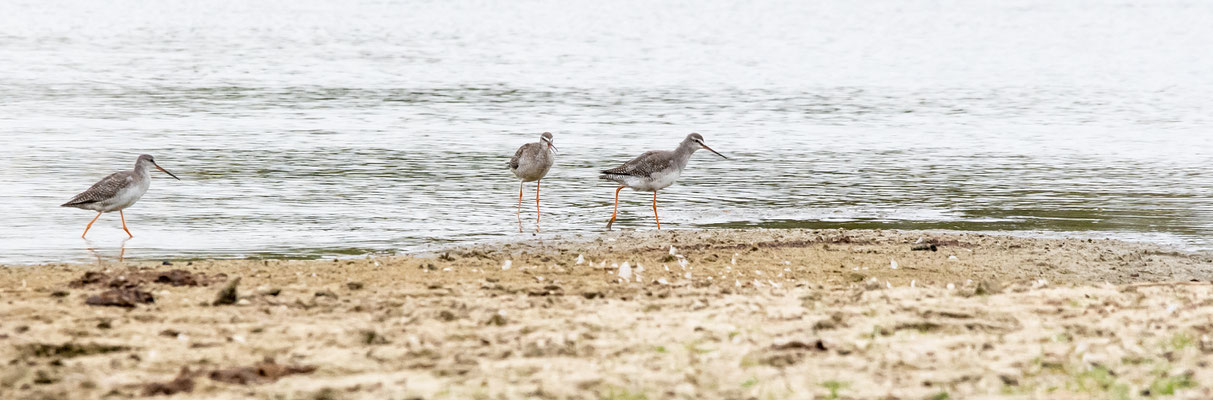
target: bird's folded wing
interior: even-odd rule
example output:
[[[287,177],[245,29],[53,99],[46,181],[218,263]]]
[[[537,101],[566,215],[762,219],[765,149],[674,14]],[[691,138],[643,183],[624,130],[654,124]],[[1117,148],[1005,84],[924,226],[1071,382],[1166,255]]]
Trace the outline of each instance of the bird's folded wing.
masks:
[[[600,171],[604,174],[615,175],[625,175],[643,177],[648,177],[653,173],[665,169],[673,161],[671,157],[662,157],[662,151],[649,151],[636,158],[633,159],[616,168]]]
[[[119,172],[110,175],[102,179],[85,191],[77,195],[62,206],[86,204],[104,200],[116,196],[119,191],[128,186],[133,182],[133,178],[130,173],[123,172]]]
[[[509,162],[510,169],[516,169],[520,164],[520,160],[524,155],[528,149],[533,143],[529,143],[519,147],[515,154]]]

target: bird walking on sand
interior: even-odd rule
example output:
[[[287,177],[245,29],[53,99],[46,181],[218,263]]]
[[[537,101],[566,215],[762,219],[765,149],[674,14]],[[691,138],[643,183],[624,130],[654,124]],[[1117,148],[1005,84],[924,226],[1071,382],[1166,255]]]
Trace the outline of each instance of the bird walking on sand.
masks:
[[[693,153],[700,149],[705,149],[725,159],[729,159],[705,145],[703,137],[697,133],[691,133],[681,143],[678,148],[672,151],[648,151],[616,168],[601,171],[600,179],[612,181],[622,185],[616,189],[614,213],[607,225],[608,231],[617,217],[619,192],[626,187],[638,191],[653,191],[653,208],[657,229],[661,229],[657,209],[657,191],[673,184],[686,166]]]
[[[514,175],[521,179],[517,214],[520,232],[522,231],[521,220],[521,205],[525,183],[536,181],[536,209],[537,213],[536,224],[536,229],[538,233],[540,220],[539,209],[540,180],[548,173],[554,162],[553,152],[557,150],[553,143],[553,135],[549,132],[542,132],[539,142],[525,144],[519,148],[509,162],[509,168]]]
[[[127,228],[122,210],[134,204],[149,188],[151,178],[149,174],[153,167],[179,180],[175,175],[156,164],[152,156],[144,154],[138,157],[133,170],[116,172],[102,179],[83,192],[77,195],[67,202],[60,206],[65,207],[72,207],[99,212],[88,225],[80,238],[84,238],[93,223],[105,212],[119,211],[124,231],[133,239],[133,235]]]

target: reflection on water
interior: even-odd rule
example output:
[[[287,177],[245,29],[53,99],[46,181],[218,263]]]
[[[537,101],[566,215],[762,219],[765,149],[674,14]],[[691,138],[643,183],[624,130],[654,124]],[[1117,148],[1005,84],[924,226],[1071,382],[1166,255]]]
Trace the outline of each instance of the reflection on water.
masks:
[[[522,216],[516,216],[518,183],[504,166],[516,147],[550,130],[562,152],[543,186],[542,235],[599,232],[611,214],[613,187],[596,173],[650,149],[671,149],[689,132],[698,131],[730,161],[697,153],[679,183],[660,194],[663,227],[852,227],[1050,232],[1158,241],[1194,249],[1213,249],[1212,103],[1213,55],[1205,50],[1213,4],[1012,1],[987,6],[894,1],[773,4],[720,0],[680,4],[527,3],[519,4],[306,1],[278,4],[217,1],[199,9],[196,4],[63,0],[0,2],[0,87],[6,95],[0,106],[0,199],[7,207],[6,229],[0,231],[0,263],[89,262],[99,258],[325,257],[513,237],[534,218],[532,186],[525,189]],[[116,214],[102,216],[90,232],[91,244],[77,237],[92,214],[56,206],[107,173],[130,167],[139,153],[152,154],[183,181],[156,176],[146,197],[126,212],[134,238],[126,243]],[[650,196],[624,190],[617,228],[652,229]]]
[[[121,262],[125,260],[126,243],[132,238],[128,237],[123,239],[117,244],[117,250],[104,245],[100,245],[92,240],[84,239],[85,249],[95,260],[98,265],[110,261],[114,261]]]

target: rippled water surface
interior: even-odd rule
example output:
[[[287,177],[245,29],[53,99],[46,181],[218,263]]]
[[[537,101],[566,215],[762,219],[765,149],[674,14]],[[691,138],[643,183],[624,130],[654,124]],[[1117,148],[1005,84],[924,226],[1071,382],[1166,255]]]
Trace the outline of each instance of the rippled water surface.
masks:
[[[164,258],[260,256],[314,257],[414,249],[437,244],[519,237],[515,214],[518,184],[504,166],[516,147],[552,130],[561,151],[542,191],[544,234],[598,233],[610,216],[613,187],[596,174],[648,149],[670,149],[693,130],[730,161],[700,151],[676,185],[660,193],[663,228],[760,227],[861,227],[1017,231],[1155,241],[1192,249],[1213,249],[1213,51],[1213,3],[1197,1],[819,1],[572,2],[390,1],[15,1],[0,2],[0,197],[6,209],[0,233],[0,263],[86,262],[99,257]],[[148,153],[183,179],[178,183],[159,173],[146,196],[125,214],[135,238],[125,242],[117,215],[104,215],[84,241],[78,237],[93,213],[57,206],[110,172],[130,167],[139,153]],[[648,194],[624,191],[619,228],[652,229]],[[527,186],[523,228],[533,230],[533,186]]]

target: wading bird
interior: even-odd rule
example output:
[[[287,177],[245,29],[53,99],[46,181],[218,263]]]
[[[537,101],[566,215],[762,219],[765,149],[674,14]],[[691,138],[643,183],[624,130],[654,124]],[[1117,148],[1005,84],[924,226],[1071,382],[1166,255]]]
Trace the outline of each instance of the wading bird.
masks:
[[[536,231],[539,232],[539,203],[540,181],[548,173],[554,162],[554,157],[553,153],[556,149],[553,143],[553,135],[549,132],[543,132],[539,142],[525,144],[519,148],[509,162],[509,169],[517,177],[521,179],[517,214],[520,232],[522,231],[521,218],[521,205],[524,187],[526,182],[536,181],[536,209],[537,213],[536,224]]]
[[[657,212],[657,191],[673,184],[686,166],[693,153],[700,149],[706,149],[723,158],[728,158],[705,145],[703,137],[697,133],[691,133],[681,143],[678,148],[672,151],[648,151],[616,168],[601,171],[601,179],[612,181],[622,185],[616,189],[615,198],[615,210],[607,226],[608,231],[617,217],[619,192],[626,187],[638,191],[652,191],[654,216],[657,223],[657,228],[660,229],[660,223]]]
[[[81,237],[84,238],[93,223],[105,212],[119,211],[124,231],[133,239],[133,235],[127,228],[122,210],[134,204],[145,194],[150,185],[150,173],[153,168],[157,169],[180,181],[177,176],[157,165],[151,155],[144,154],[138,157],[133,170],[116,172],[102,179],[61,206],[77,208],[99,212],[89,223]]]

